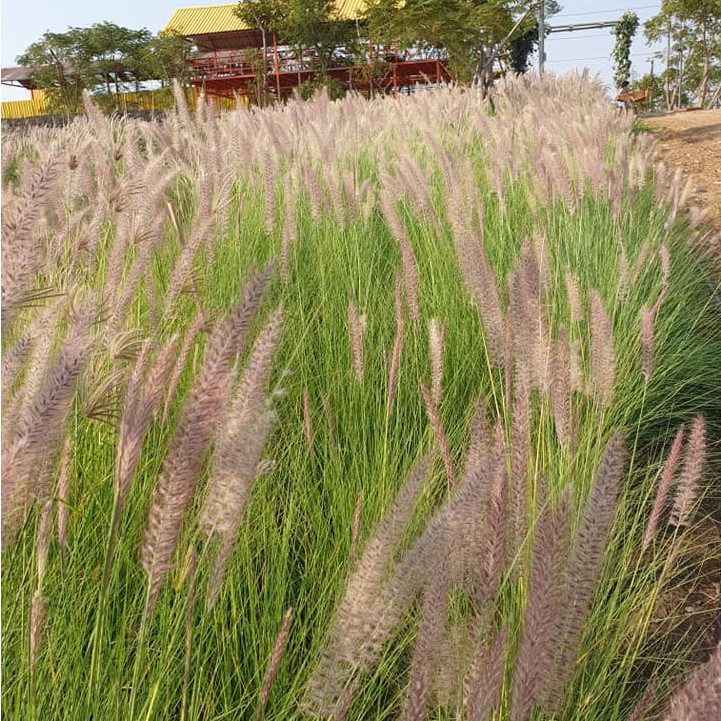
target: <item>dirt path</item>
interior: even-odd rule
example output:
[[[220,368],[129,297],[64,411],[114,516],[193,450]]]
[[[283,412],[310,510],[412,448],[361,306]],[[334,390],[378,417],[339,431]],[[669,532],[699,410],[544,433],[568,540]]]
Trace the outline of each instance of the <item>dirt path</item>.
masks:
[[[721,110],[668,113],[664,115],[641,117],[642,122],[650,127],[656,139],[657,157],[671,169],[679,168],[692,183],[693,191],[689,203],[708,210],[707,222],[717,239],[709,237],[707,241],[713,244],[711,254],[721,262]],[[707,519],[693,528],[695,549],[690,562],[694,567],[695,579],[678,582],[674,590],[661,600],[655,622],[661,624],[668,631],[667,642],[692,645],[696,662],[703,662],[713,649],[716,640],[715,627],[719,605],[719,572],[721,568],[721,547],[719,543],[719,528]]]
[[[657,154],[670,168],[680,168],[684,175],[690,179],[694,188],[694,194],[690,202],[709,210],[709,222],[716,230],[721,230],[721,110],[698,111],[670,113],[659,116],[648,116],[642,118],[643,123],[651,127],[657,139]]]

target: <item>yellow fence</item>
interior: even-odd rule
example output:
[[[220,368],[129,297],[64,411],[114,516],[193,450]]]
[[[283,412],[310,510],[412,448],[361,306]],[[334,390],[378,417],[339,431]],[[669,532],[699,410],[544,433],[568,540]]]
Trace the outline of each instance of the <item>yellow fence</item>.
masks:
[[[119,101],[120,111],[162,111],[171,109],[175,106],[172,94],[167,91],[145,91],[134,93],[121,93]],[[30,100],[16,101],[5,101],[1,103],[1,119],[20,119],[46,115],[50,113],[48,100],[41,96]],[[237,101],[227,98],[213,98],[212,100],[217,110],[230,110],[237,107]],[[195,107],[195,94],[193,89],[186,89],[186,97],[191,110]]]
[[[3,101],[1,105],[1,119],[19,119],[43,115],[47,113],[48,104],[47,99],[34,99],[18,101]]]

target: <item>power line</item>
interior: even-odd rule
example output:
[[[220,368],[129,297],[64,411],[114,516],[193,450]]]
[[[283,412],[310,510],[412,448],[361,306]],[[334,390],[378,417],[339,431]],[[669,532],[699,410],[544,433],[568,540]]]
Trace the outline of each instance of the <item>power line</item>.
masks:
[[[564,37],[554,37],[553,42],[565,40],[584,40],[594,38],[608,38],[613,34],[609,32],[607,33],[603,33],[588,35],[585,34],[581,35],[576,35],[572,34]]]
[[[621,13],[627,11],[633,11],[647,9],[660,9],[660,4],[656,4],[652,5],[640,6],[634,8],[607,10],[603,10],[591,11],[554,15],[548,18],[553,20],[562,19],[566,17],[572,17],[593,15],[617,13]]]
[[[560,63],[564,62],[569,63],[575,63],[587,61],[605,60],[609,60],[608,54],[603,56],[590,57],[582,58],[550,59],[546,59],[546,64],[553,63]],[[642,53],[632,53],[629,57],[645,57],[647,58],[654,57],[654,54]]]

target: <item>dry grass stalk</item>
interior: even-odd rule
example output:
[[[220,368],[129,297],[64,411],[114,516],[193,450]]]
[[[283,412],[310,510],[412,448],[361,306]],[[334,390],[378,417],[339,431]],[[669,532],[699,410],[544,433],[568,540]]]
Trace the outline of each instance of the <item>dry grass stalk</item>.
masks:
[[[302,407],[304,423],[304,433],[309,455],[313,456],[314,447],[313,442],[313,429],[309,393],[307,387],[304,387],[302,393]]]
[[[176,392],[190,350],[193,343],[207,321],[201,311],[197,316],[187,331],[175,362],[173,370],[168,380],[162,416],[162,424],[166,423],[171,404]]]
[[[570,443],[571,419],[570,415],[571,399],[571,384],[568,340],[565,328],[561,326],[559,330],[552,361],[552,382],[550,387],[551,403],[553,412],[554,424],[559,443],[563,447]]]
[[[46,623],[49,606],[49,601],[46,597],[42,596],[38,588],[32,596],[30,612],[29,633],[29,664],[31,673],[34,680],[35,669],[38,659],[41,642]]]
[[[663,244],[659,249],[659,256],[662,273],[662,282],[665,288],[666,287],[671,273],[671,256],[667,245]]]
[[[581,342],[577,338],[571,341],[568,349],[569,353],[569,379],[571,391],[576,393],[585,394],[586,390],[586,384],[584,376],[584,371]]]
[[[445,320],[439,325],[437,320],[434,318],[429,320],[429,351],[431,363],[431,399],[436,407],[440,405],[442,397],[443,355],[447,328],[447,324]]]
[[[296,196],[295,188],[293,191],[288,193],[285,198],[285,203],[284,220],[281,235],[280,260],[280,271],[282,282],[288,284],[290,281],[290,265],[291,247],[297,238],[297,226],[295,218]]]
[[[412,322],[417,322],[420,316],[420,308],[417,266],[414,253],[406,231],[399,217],[394,197],[387,190],[379,196],[380,206],[393,235],[398,243],[401,254],[401,264],[406,301]]]
[[[58,543],[61,555],[61,559],[65,560],[67,546],[68,510],[70,506],[70,480],[72,453],[72,445],[69,437],[66,436],[60,456],[56,498],[57,502],[56,518],[57,526]]]
[[[366,321],[365,316],[358,314],[355,304],[351,301],[349,304],[348,315],[352,357],[352,364],[355,379],[359,382],[363,382],[364,372],[364,366],[363,337],[366,325]]]
[[[363,496],[362,492],[359,492],[357,497],[354,516],[351,538],[350,552],[349,555],[352,563],[355,559],[360,533],[360,526],[363,502]]]
[[[466,455],[463,476],[461,483],[464,484],[488,463],[491,434],[487,417],[487,406],[484,398],[480,397],[476,404],[470,430],[469,439]]]
[[[606,408],[610,405],[613,395],[616,372],[616,362],[615,347],[612,322],[606,312],[600,294],[594,289],[590,293],[591,311],[590,319],[591,331],[590,373],[593,385],[593,389],[601,407]]]
[[[466,287],[478,306],[483,325],[486,347],[491,364],[500,367],[504,361],[505,320],[495,274],[489,262],[480,238],[475,233],[465,213],[460,189],[454,183],[449,198],[449,214],[458,260]]]
[[[504,402],[509,403],[511,398],[513,383],[513,376],[515,364],[513,353],[513,324],[509,313],[506,318],[505,327],[504,350]]]
[[[404,320],[402,302],[402,283],[400,274],[397,271],[395,281],[395,310],[396,330],[394,338],[389,374],[388,387],[388,396],[387,403],[389,410],[393,402],[397,386],[404,330]]]
[[[243,464],[234,480],[238,493],[237,497],[226,496],[233,503],[222,509],[222,517],[216,520],[208,517],[207,513],[202,517],[207,530],[208,523],[215,522],[213,530],[220,543],[214,559],[209,578],[205,604],[206,612],[210,611],[214,606],[226,575],[228,565],[234,549],[241,521],[251,493],[254,480],[258,477],[262,451],[265,445],[275,417],[274,413],[269,411],[256,420],[255,424],[247,429],[246,443],[238,446],[244,451]],[[221,474],[216,474],[216,478],[222,478]]]
[[[543,391],[547,391],[550,384],[550,336],[547,326],[541,294],[540,280],[530,247],[526,242],[523,249],[522,255],[508,279],[510,302],[510,312],[512,317],[514,346],[516,363],[522,373],[532,380],[533,386]]]
[[[501,462],[496,466],[491,487],[488,508],[485,554],[486,560],[487,587],[485,592],[490,599],[495,597],[500,587],[505,563],[507,558],[506,552],[509,541],[509,521],[508,516],[509,494],[506,465]],[[503,447],[502,436],[502,429],[499,423],[496,434],[496,447]]]
[[[421,381],[420,388],[426,412],[441,452],[441,454],[446,472],[451,488],[455,487],[456,476],[449,448],[438,409],[433,400],[431,393]]]
[[[649,254],[651,251],[650,245],[648,241],[644,241],[639,250],[639,252],[635,262],[633,275],[631,281],[631,288],[637,285],[642,273],[649,267]]]
[[[572,325],[576,324],[581,321],[584,315],[581,297],[581,292],[579,284],[576,278],[567,269],[565,276],[566,291],[568,299],[570,311],[570,321]]]
[[[43,309],[32,322],[27,332],[30,342],[29,357],[25,363],[23,382],[19,384],[12,397],[8,397],[4,392],[3,399],[3,448],[7,443],[7,439],[13,437],[20,417],[34,397],[38,395],[54,358],[54,346],[57,340],[57,330],[62,322],[62,313],[67,309],[67,299],[61,299]],[[3,385],[7,381],[3,378]]]
[[[115,544],[125,502],[140,456],[143,443],[151,421],[158,407],[177,342],[177,336],[172,336],[160,351],[147,374],[145,367],[151,344],[146,343],[138,356],[130,378],[120,419],[114,471],[114,494],[115,498],[112,524],[103,583],[107,584],[110,568],[109,563],[114,554]]]
[[[328,395],[324,394],[322,398],[322,402],[330,436],[333,448],[337,451],[339,450],[339,445],[336,432],[334,419],[330,402]]]
[[[654,331],[653,327],[654,319],[653,309],[644,304],[641,310],[640,340],[642,355],[641,366],[642,374],[646,382],[648,382],[652,374],[654,358]]]
[[[509,483],[509,489],[512,513],[511,526],[511,534],[512,548],[516,549],[520,548],[524,541],[528,526],[528,494],[529,468],[531,449],[531,402],[529,382],[520,374],[517,378],[511,413],[511,434],[510,449],[511,457]]]
[[[225,398],[231,387],[232,375],[227,369],[215,369],[192,389],[176,434],[164,461],[153,495],[153,500],[144,531],[141,549],[141,564],[148,575],[149,588],[146,606],[146,619],[152,614],[163,579],[172,567],[172,559],[179,537],[185,512],[194,495],[202,464],[202,458],[213,434]]]
[[[664,461],[660,476],[659,484],[645,530],[642,545],[642,552],[646,551],[653,541],[671,486],[674,474],[680,458],[685,428],[681,426],[675,436],[670,449]]]
[[[551,263],[549,255],[549,245],[548,240],[542,232],[537,232],[533,234],[531,243],[533,248],[537,268],[541,293],[544,294],[548,291],[551,277]]]
[[[0,381],[2,385],[2,407],[4,412],[3,425],[7,433],[7,428],[5,414],[8,408],[16,379],[26,361],[33,343],[33,338],[30,333],[25,332],[3,356],[2,361],[2,369],[0,372]]]
[[[619,263],[617,287],[617,295],[619,299],[625,298],[629,290],[630,274],[629,260],[624,247],[621,246],[619,250]]]
[[[684,463],[678,480],[676,497],[670,515],[669,524],[678,527],[682,527],[688,525],[691,514],[697,495],[704,469],[706,457],[706,429],[704,417],[698,414],[694,419],[691,427],[684,457]]]
[[[2,216],[2,261],[0,271],[2,276],[1,289],[2,302],[1,321],[5,329],[10,328],[16,313],[25,303],[23,296],[29,291],[46,254],[40,234],[34,231],[39,222],[46,205],[45,200],[54,184],[62,157],[61,153],[52,148],[34,172],[23,173],[23,184],[17,196],[17,202],[11,206],[4,204]]]
[[[285,613],[271,653],[267,670],[262,685],[258,710],[255,717],[255,721],[262,721],[265,708],[267,704],[272,686],[278,671],[288,637],[290,629],[293,608],[289,607]]]
[[[38,592],[41,592],[47,564],[48,555],[52,525],[52,517],[53,499],[50,494],[43,501],[38,520],[36,534],[35,552],[37,571],[37,586]]]

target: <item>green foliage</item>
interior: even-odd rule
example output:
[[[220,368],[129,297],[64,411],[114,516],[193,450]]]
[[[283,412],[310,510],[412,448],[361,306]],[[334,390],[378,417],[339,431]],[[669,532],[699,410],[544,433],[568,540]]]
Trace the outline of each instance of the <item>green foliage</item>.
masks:
[[[664,90],[668,108],[683,105],[683,98],[677,94],[689,93],[702,108],[713,96],[717,98],[721,82],[721,0],[663,0],[659,13],[644,24],[644,32],[649,43],[664,40],[668,49],[664,55],[668,54],[668,66],[665,71],[666,82]]]
[[[637,30],[639,23],[639,18],[634,12],[628,11],[623,14],[613,29],[616,39],[611,55],[614,65],[614,81],[617,87],[621,87],[622,83],[629,80],[631,69],[630,51],[633,38]]]
[[[36,85],[46,91],[52,108],[59,112],[74,113],[81,103],[83,90],[87,87],[86,80],[81,74],[82,60],[82,32],[76,28],[64,33],[54,33],[47,30],[42,39],[33,44],[17,59],[18,63],[33,69],[33,79]]]
[[[173,31],[159,33],[150,39],[148,43],[141,47],[138,60],[142,69],[142,76],[160,81],[163,86],[170,87],[175,80],[183,87],[187,85],[189,70],[188,62],[191,52],[191,46],[183,36]]]
[[[83,91],[106,94],[105,102],[120,110],[120,95],[123,91],[140,89],[144,80],[157,79],[169,84],[172,79],[184,80],[188,47],[183,39],[175,35],[153,36],[147,29],[135,30],[118,26],[105,21],[86,28],[71,28],[65,33],[46,32],[40,40],[34,43],[18,59],[19,64],[32,68],[34,83],[47,92],[53,111],[74,114],[81,105]]]
[[[260,29],[266,32],[273,32],[279,29],[282,23],[286,4],[281,0],[242,0],[238,4],[234,11],[237,16],[251,27]]]
[[[522,33],[513,38],[509,44],[508,52],[511,66],[514,72],[524,74],[528,69],[530,57],[536,50],[538,43],[538,25],[530,27]]]
[[[387,44],[397,41],[404,47],[411,47],[417,44],[431,46],[447,53],[456,78],[461,82],[469,82],[474,79],[480,79],[488,85],[492,78],[492,63],[501,43],[514,26],[514,12],[517,3],[498,0],[491,2],[484,0],[469,1],[464,0],[410,0],[400,4],[395,0],[375,0],[368,5],[365,15],[371,37]]]

